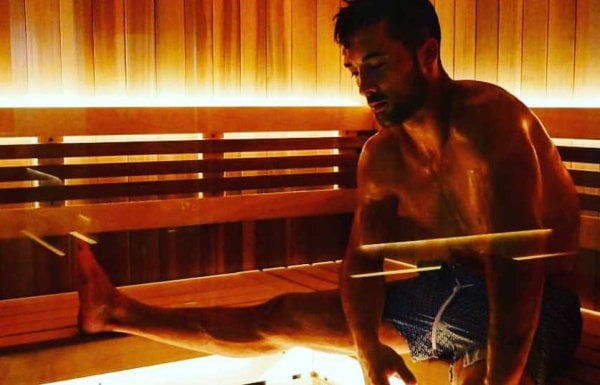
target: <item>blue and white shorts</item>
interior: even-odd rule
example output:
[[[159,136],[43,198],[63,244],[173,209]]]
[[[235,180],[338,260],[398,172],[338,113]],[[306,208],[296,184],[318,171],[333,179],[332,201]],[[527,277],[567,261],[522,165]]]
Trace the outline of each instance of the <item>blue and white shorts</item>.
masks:
[[[387,287],[384,319],[392,322],[407,341],[412,360],[419,361],[435,358],[454,362],[464,357],[478,357],[485,360],[489,308],[484,278],[443,265],[440,270],[424,273],[415,278],[396,282]],[[563,368],[572,358],[580,340],[582,324],[579,299],[576,294],[565,289],[546,284],[544,289],[540,319],[528,360],[526,370],[536,381],[538,385],[546,384],[546,377],[555,370]]]

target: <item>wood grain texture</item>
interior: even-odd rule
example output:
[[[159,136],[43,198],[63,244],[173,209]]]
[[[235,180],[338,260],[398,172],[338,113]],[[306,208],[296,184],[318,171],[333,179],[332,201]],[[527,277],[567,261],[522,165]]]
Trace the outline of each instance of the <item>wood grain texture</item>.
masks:
[[[499,25],[499,0],[478,0],[476,6],[476,14],[477,18],[476,29],[476,46],[475,69],[475,79],[496,84],[498,80],[498,57]]]
[[[61,50],[62,91],[72,96],[79,96],[89,98],[93,96],[95,87],[94,70],[94,57],[92,11],[92,0],[60,0],[60,28]]]
[[[522,37],[523,29],[523,0],[503,0],[499,2],[499,30],[498,53],[498,84],[505,88],[510,92],[518,96],[521,92],[522,51],[523,41]]]
[[[364,107],[195,107],[154,108],[150,107],[139,108],[116,107],[96,108],[0,108],[0,136],[12,137],[17,136],[52,136],[60,126],[61,135],[86,135],[153,134],[171,134],[214,132],[258,132],[281,131],[283,127],[290,131],[307,131],[343,129],[347,131],[373,130],[373,119],[369,109]]]
[[[156,86],[155,17],[154,4],[154,0],[125,0],[125,48],[127,94],[133,96],[151,96],[155,94]]]
[[[240,33],[241,27],[240,0],[231,0],[227,1],[217,1],[213,2],[214,67],[215,96],[223,98],[231,97],[234,98],[240,98],[241,84],[241,37]]]
[[[122,0],[109,0],[105,1],[94,1],[92,10],[93,20],[94,71],[95,81],[95,92],[97,96],[108,96],[121,95],[125,94],[126,88],[125,36],[125,19],[124,5]]]
[[[441,57],[443,66],[451,77],[455,76],[454,70],[455,52],[455,0],[449,0],[445,1],[439,1],[435,3],[435,7],[441,27]]]
[[[275,99],[293,95],[292,90],[292,18],[291,13],[292,5],[291,0],[267,0],[267,97]]]
[[[455,79],[473,79],[475,75],[476,41],[476,29],[477,9],[475,0],[455,0],[455,5],[457,10],[455,14],[455,20],[454,35],[455,39],[454,48],[454,75]]]
[[[185,0],[155,0],[156,56],[156,90],[158,95],[165,96],[171,95],[176,96],[180,96],[185,94],[186,75],[186,57],[185,12]]]
[[[575,93],[578,101],[585,102],[591,98],[595,98],[597,94],[597,90],[600,84],[600,77],[597,70],[598,66],[597,61],[600,57],[600,45],[597,44],[597,37],[600,33],[600,20],[597,16],[600,12],[600,2],[593,0],[579,0],[577,3],[576,49],[575,66]]]
[[[244,97],[253,98],[265,98],[267,93],[267,0],[245,0],[240,2],[240,31],[241,37],[240,41],[241,47],[241,93]]]
[[[333,31],[334,27],[333,18],[338,11],[339,7],[339,0],[320,0],[315,2],[317,7],[316,22],[316,96],[319,98],[340,98],[340,77],[347,75],[346,71],[343,67],[340,53],[341,49],[335,42],[333,38]]]
[[[523,24],[523,48],[521,88],[521,96],[525,98],[541,100],[546,97],[547,65],[548,43],[548,0],[530,0],[524,1]]]
[[[293,95],[308,99],[316,96],[317,84],[317,0],[292,0],[291,3],[291,69],[292,73],[291,86],[291,91]]]
[[[563,98],[572,99],[574,95],[574,88],[576,28],[576,16],[577,0],[549,0],[549,7],[548,41],[547,94],[547,99],[554,100]]]
[[[214,64],[213,31],[213,9],[211,0],[185,0],[185,52],[186,94],[196,96],[209,96],[213,95],[214,89],[214,76],[213,72]]]
[[[33,0],[25,0],[25,8],[27,39],[27,58],[28,92],[35,95],[43,94],[56,95],[61,93],[62,87],[61,47],[60,30],[60,13],[59,0],[52,0],[41,2]]]

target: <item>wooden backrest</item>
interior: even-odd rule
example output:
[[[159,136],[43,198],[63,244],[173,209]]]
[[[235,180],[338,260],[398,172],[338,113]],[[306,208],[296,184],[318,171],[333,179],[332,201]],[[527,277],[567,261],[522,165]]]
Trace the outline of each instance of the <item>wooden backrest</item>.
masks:
[[[358,155],[373,126],[369,109],[352,107],[204,107],[200,108],[116,108],[8,109],[0,110],[0,115],[6,118],[0,129],[4,137],[21,139],[21,144],[5,139],[0,149],[0,203],[8,223],[0,232],[0,239],[19,237],[24,230],[39,236],[60,235],[73,231],[92,233],[111,231],[193,225],[209,223],[313,215],[319,213],[351,212],[354,204],[353,191]]]
[[[600,196],[597,190],[600,186],[600,148],[584,147],[558,146],[559,152],[563,161],[566,162],[571,176],[579,191],[580,204],[581,210],[600,212]],[[582,168],[572,163],[586,165]]]
[[[358,153],[373,128],[370,111],[361,107],[229,107],[123,108],[27,108],[0,109],[0,136],[31,139],[18,144],[0,144],[0,203],[7,225],[0,229],[0,239],[18,237],[24,229],[41,236],[66,234],[70,231],[94,232],[178,226],[323,213],[351,212],[354,204],[353,191]],[[600,212],[600,148],[559,146],[559,150],[580,192],[582,211]],[[576,110],[536,109],[553,136],[587,133],[600,115],[593,109],[586,115]],[[566,130],[572,120],[585,130]]]

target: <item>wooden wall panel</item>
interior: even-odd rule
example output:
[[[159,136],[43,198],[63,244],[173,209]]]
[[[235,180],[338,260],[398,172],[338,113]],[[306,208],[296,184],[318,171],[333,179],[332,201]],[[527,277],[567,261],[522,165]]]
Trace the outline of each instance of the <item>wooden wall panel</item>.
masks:
[[[69,95],[75,96],[92,97],[94,93],[94,64],[93,41],[92,8],[92,0],[60,0],[60,27],[61,49],[62,90]]]
[[[124,16],[124,8],[122,0],[93,1],[93,29],[95,92],[97,96],[103,96],[124,95],[126,88],[125,55],[125,39]]]
[[[125,37],[126,41],[125,45],[126,74],[127,94],[134,96],[143,96],[154,95],[156,86],[156,66],[155,43],[155,33],[154,0],[125,0]]]
[[[253,98],[262,98],[266,97],[267,87],[267,52],[266,35],[267,31],[266,8],[267,0],[245,0],[240,3],[241,8],[240,12],[241,16],[240,28],[241,38],[241,93],[244,97]]]
[[[332,17],[338,10],[343,0],[226,0],[51,0],[42,2],[34,0],[0,0],[0,99],[14,99],[14,95],[33,96],[56,95],[69,96],[98,96],[109,102],[128,96],[159,96],[164,98],[193,96],[208,99],[216,95],[226,100],[232,95],[261,103],[301,97],[331,103],[335,97],[342,103],[364,103],[353,81],[342,67],[340,49],[332,41]],[[596,90],[600,85],[600,77],[596,70],[600,61],[600,49],[595,42],[600,30],[600,3],[593,0],[448,0],[431,2],[437,10],[442,28],[441,58],[448,73],[457,79],[474,78],[497,83],[528,102],[562,104],[599,104]]]
[[[528,99],[536,100],[544,100],[546,93],[548,38],[548,0],[528,0],[524,2],[523,21],[522,75],[521,96]]]
[[[288,96],[292,95],[292,81],[291,66],[292,55],[291,38],[292,34],[291,7],[291,0],[267,0],[267,93],[269,98],[275,98]]]
[[[240,0],[231,0],[227,1],[213,1],[213,12],[214,22],[213,26],[214,40],[214,70],[215,96],[225,98],[229,96],[236,97],[240,97],[241,79],[241,66],[240,7]]]
[[[291,5],[291,12],[292,16],[291,21],[292,30],[291,41],[292,52],[291,59],[292,68],[291,66],[292,82],[291,91],[293,95],[302,98],[310,98],[316,94],[317,84],[317,0],[292,0]]]
[[[62,92],[61,42],[60,35],[60,13],[59,0],[49,0],[45,1],[25,0],[25,7],[27,38],[27,66],[29,85],[29,93],[36,95],[45,94],[54,95]]]
[[[10,0],[0,0],[0,89],[8,90],[12,89],[12,65],[11,60],[12,56],[11,51],[11,23]]]
[[[343,66],[341,59],[340,49],[334,41],[333,36],[333,30],[334,26],[333,19],[339,8],[339,0],[318,0],[316,13],[316,94],[318,98],[323,99],[333,98],[337,99],[340,95],[340,76],[347,76],[347,71],[343,70]]]
[[[10,30],[11,36],[11,53],[12,75],[12,88],[10,97],[27,94],[28,90],[28,84],[27,47],[27,40],[25,16],[25,6],[23,0],[9,0],[10,6],[10,12],[11,26]]]
[[[213,21],[212,0],[185,0],[185,28],[186,44],[185,49],[186,67],[186,94],[200,96],[211,96],[213,93]]]
[[[522,49],[523,13],[523,0],[501,0],[499,3],[499,24],[498,57],[498,83],[510,92],[516,95],[520,95],[521,87]]]
[[[549,0],[549,8],[547,78],[547,93],[546,97],[550,99],[572,98],[574,91],[576,19],[577,0]]]
[[[598,44],[598,36],[600,36],[600,1],[594,0],[577,0],[576,52],[575,73],[575,91],[577,100],[583,103],[589,103],[591,98],[598,100],[598,90],[600,87],[600,74],[598,70],[600,66],[600,44]]]
[[[473,79],[475,75],[476,39],[476,0],[455,0],[456,10],[455,16],[454,43],[454,78],[459,79]]]
[[[438,1],[435,5],[439,20],[441,29],[441,57],[444,67],[450,76],[454,77],[454,48],[455,40],[454,36],[455,32],[455,0],[449,0],[445,1]]]
[[[156,51],[156,90],[158,95],[165,96],[181,96],[185,94],[186,75],[185,34],[185,9],[184,0],[156,0],[155,7]]]
[[[478,0],[476,6],[476,34],[475,79],[492,83],[497,83],[498,77],[498,44],[499,22],[499,0]],[[485,22],[480,21],[485,20]]]

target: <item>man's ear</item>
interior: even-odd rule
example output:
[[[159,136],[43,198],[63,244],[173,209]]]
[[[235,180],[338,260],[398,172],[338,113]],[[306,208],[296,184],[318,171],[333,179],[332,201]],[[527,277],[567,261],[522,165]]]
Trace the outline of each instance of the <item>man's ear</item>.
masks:
[[[417,55],[422,71],[427,74],[432,74],[434,68],[438,61],[440,49],[438,41],[433,38],[428,38],[418,49]]]

